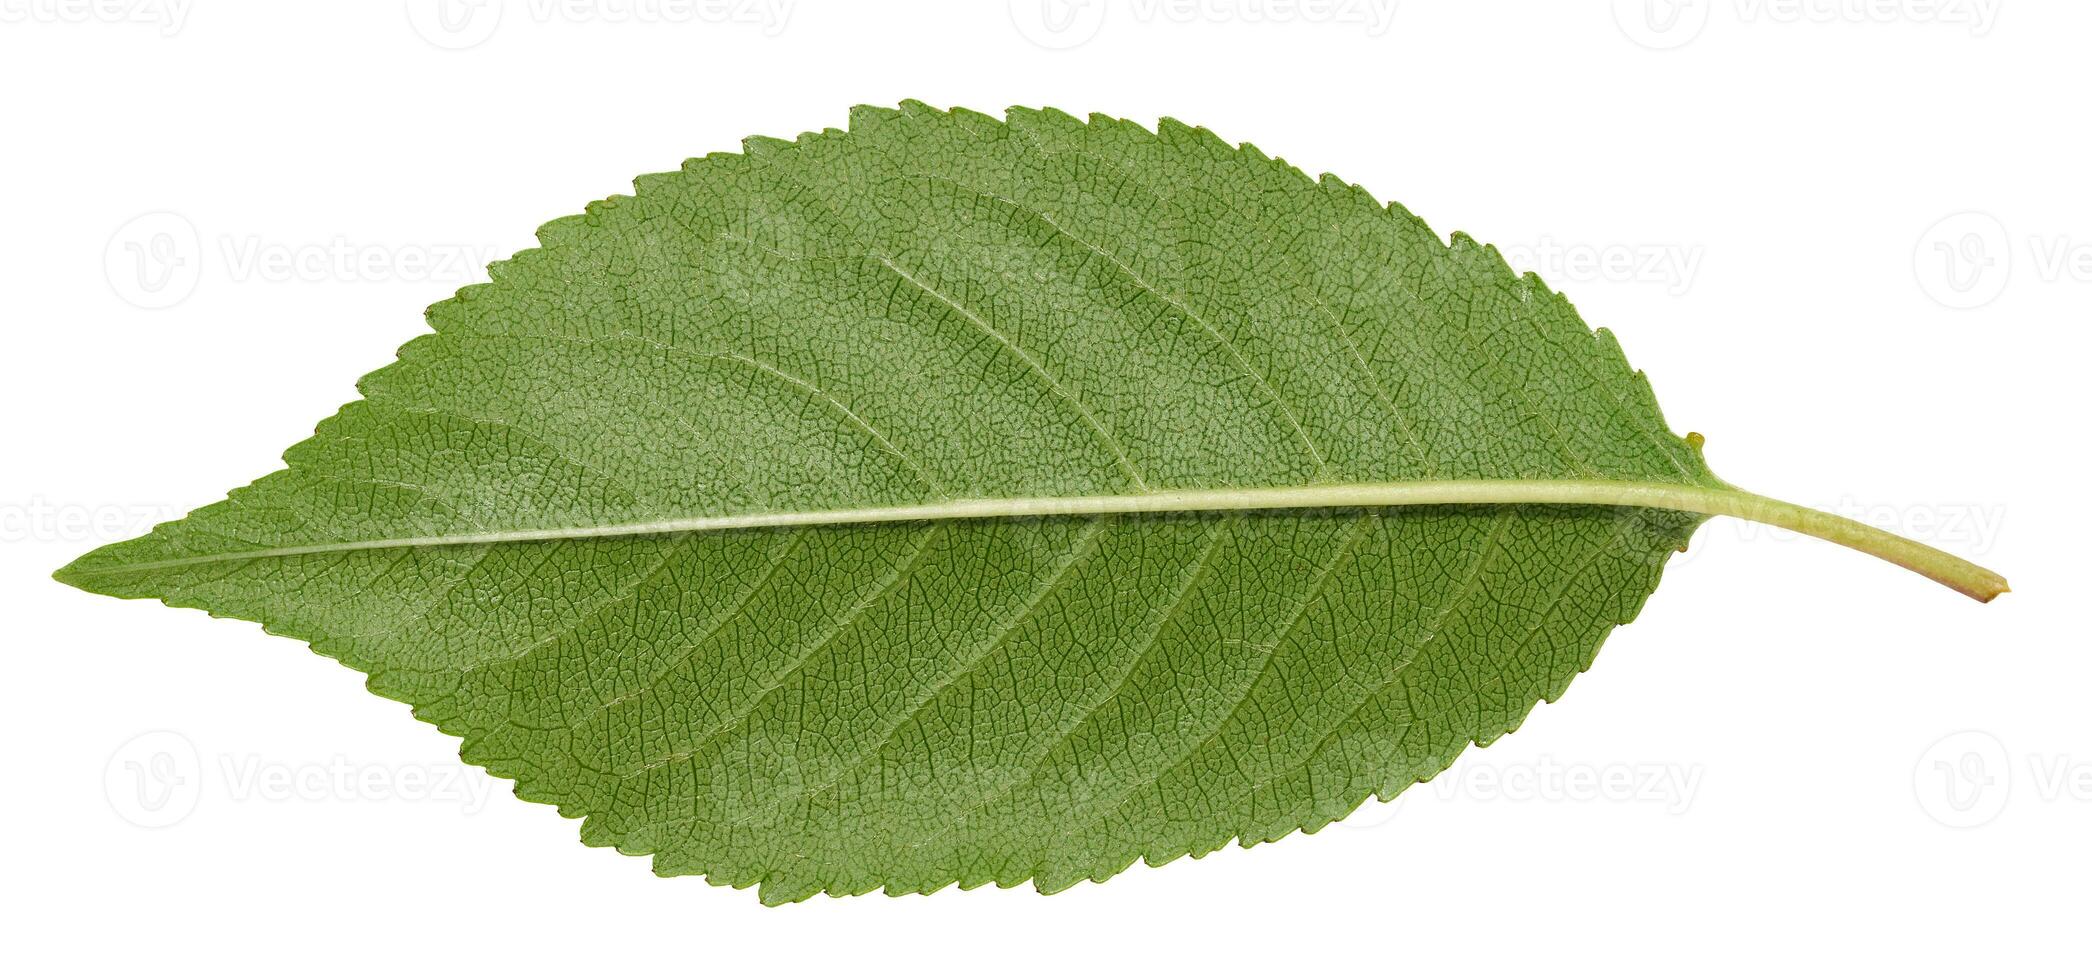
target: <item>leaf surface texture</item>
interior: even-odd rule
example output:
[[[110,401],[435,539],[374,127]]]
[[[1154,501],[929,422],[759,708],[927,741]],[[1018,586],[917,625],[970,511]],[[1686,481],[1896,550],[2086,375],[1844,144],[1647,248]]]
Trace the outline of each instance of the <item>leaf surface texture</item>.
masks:
[[[1498,738],[1587,667],[1609,629],[1632,618],[1699,516],[1629,507],[1482,506],[958,520],[390,547],[357,543],[982,499],[1454,479],[1607,479],[1718,487],[1695,448],[1673,434],[1609,334],[1588,329],[1565,300],[1463,235],[1447,243],[1405,210],[1194,128],[1017,109],[1004,118],[911,105],[855,111],[848,127],[698,159],[540,230],[541,243],[428,312],[430,325],[274,473],[142,538],[96,550],[60,574],[78,586],[256,621],[368,674],[370,687],[463,740],[462,756],[584,822],[584,841],[652,857],[657,871],[761,887],[764,900],[1034,880],[1043,890],[1322,825],[1440,771],[1466,746]],[[336,550],[223,558],[304,545]]]

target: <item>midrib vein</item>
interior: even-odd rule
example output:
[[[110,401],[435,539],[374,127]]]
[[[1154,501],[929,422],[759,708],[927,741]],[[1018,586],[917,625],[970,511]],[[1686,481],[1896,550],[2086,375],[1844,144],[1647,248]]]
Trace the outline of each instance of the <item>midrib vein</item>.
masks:
[[[525,529],[305,544],[66,570],[74,576],[119,574],[215,563],[369,550],[498,544],[641,535],[662,535],[763,528],[1156,513],[1306,510],[1463,505],[1564,505],[1637,507],[1744,519],[1776,526],[1841,544],[1897,564],[1985,602],[2008,589],[2005,580],[1996,573],[1939,550],[1850,519],[1734,489],[1651,482],[1596,480],[1497,480],[1477,479],[1157,491],[1132,494],[954,499],[917,504],[703,516],[595,526]]]

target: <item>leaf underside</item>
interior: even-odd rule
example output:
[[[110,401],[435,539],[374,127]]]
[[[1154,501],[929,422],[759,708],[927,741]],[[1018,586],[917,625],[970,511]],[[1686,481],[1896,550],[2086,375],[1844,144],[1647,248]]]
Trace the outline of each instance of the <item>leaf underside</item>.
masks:
[[[1448,244],[1403,208],[1166,119],[1154,132],[1121,120],[1018,109],[1003,119],[912,104],[853,112],[851,126],[695,160],[540,230],[540,243],[427,313],[435,332],[414,339],[276,472],[144,537],[95,550],[59,574],[78,587],[252,620],[368,674],[368,687],[463,740],[462,756],[584,822],[583,840],[653,857],[656,871],[760,887],[763,900],[1030,881],[1049,892],[1127,868],[1313,830],[1443,770],[1468,743],[1487,744],[1586,669],[1611,626],[1631,620],[1699,516],[1637,508],[1494,506],[939,521],[381,548],[211,561],[260,549],[971,499],[1438,479],[1610,479],[1718,487],[1696,449],[1674,435],[1609,334],[1588,330],[1565,300],[1463,235]]]

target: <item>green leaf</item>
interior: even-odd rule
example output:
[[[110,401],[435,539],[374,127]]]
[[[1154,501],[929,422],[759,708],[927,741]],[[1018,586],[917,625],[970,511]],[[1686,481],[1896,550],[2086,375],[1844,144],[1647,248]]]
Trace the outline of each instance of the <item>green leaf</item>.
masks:
[[[1464,748],[1511,732],[1537,701],[1555,699],[1654,589],[1664,560],[1712,512],[1767,520],[1874,551],[1984,598],[2004,587],[1994,575],[1912,542],[1730,488],[1663,421],[1644,378],[1560,296],[1463,235],[1447,244],[1406,210],[1194,128],[1014,109],[1005,119],[914,105],[855,111],[850,127],[705,157],[544,227],[534,248],[429,311],[431,326],[270,475],[146,536],[92,552],[58,574],[77,587],[257,621],[369,675],[369,687],[463,740],[462,756],[584,822],[583,840],[653,857],[656,871],[761,887],[763,900],[1032,881],[1042,890],[1319,827],[1440,771]]]

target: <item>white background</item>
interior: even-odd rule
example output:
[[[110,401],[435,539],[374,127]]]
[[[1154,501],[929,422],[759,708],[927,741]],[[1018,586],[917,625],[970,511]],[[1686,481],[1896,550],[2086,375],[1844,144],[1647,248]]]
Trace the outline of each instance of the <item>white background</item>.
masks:
[[[4,691],[0,948],[5,972],[417,974],[519,968],[608,976],[970,973],[1063,976],[1094,970],[1691,976],[1779,969],[2032,976],[2082,972],[2092,836],[2083,471],[2092,233],[2084,69],[2092,6],[2058,0],[1475,2],[920,3],[548,4],[365,4],[0,0],[0,256]],[[1405,203],[1444,233],[1463,228],[1546,276],[1647,369],[1674,427],[1705,432],[1716,471],[1751,489],[1887,524],[2003,570],[2019,589],[1985,608],[1882,563],[1813,541],[1716,520],[1570,695],[1432,783],[1315,835],[1147,870],[1043,899],[1029,889],[813,901],[781,909],[576,842],[577,826],[456,761],[455,742],[362,690],[360,677],[256,626],[72,592],[47,574],[79,553],[206,502],[266,471],[421,326],[419,313],[553,218],[741,137],[843,125],[849,105],[906,99],[994,111],[1013,103],[1194,122]]]

